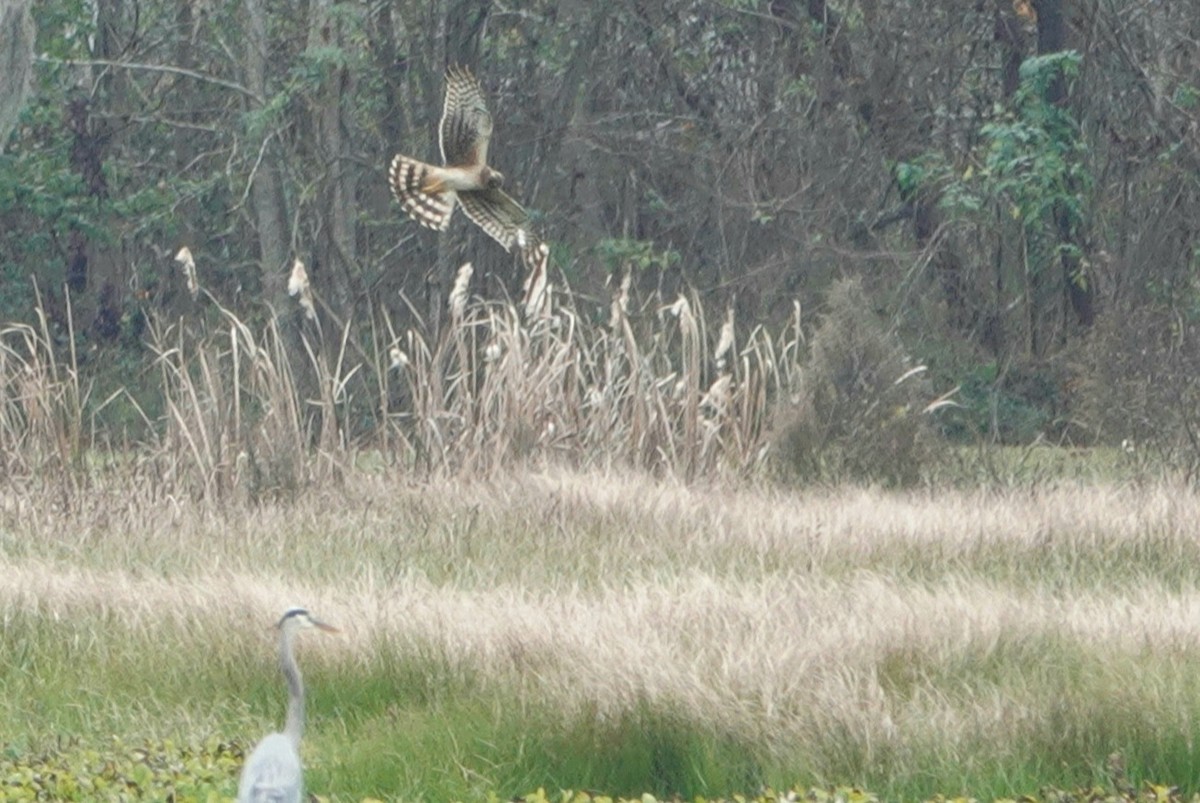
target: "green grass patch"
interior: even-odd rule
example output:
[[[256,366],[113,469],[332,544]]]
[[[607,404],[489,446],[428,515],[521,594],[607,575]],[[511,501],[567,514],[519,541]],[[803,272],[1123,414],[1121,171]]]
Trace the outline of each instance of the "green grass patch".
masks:
[[[1012,796],[1045,786],[1084,787],[1104,781],[1104,757],[1117,751],[1126,757],[1131,779],[1170,778],[1191,793],[1196,775],[1191,723],[1200,720],[1200,683],[1189,670],[1198,655],[1090,654],[1057,635],[1006,640],[961,651],[949,663],[914,648],[883,654],[875,668],[899,733],[877,741],[831,711],[796,712],[811,730],[792,745],[766,730],[753,739],[727,732],[698,712],[646,699],[615,709],[595,704],[563,712],[522,688],[456,665],[433,649],[405,654],[384,643],[366,661],[301,651],[311,692],[305,751],[309,788],[334,800],[393,799],[483,800],[521,795],[532,789],[595,789],[619,797],[719,798],[740,790],[852,783],[874,790],[886,800],[924,800],[940,794],[987,798]],[[241,750],[282,722],[285,695],[270,653],[203,620],[131,630],[110,614],[67,621],[19,613],[8,616],[0,672],[0,712],[6,725],[4,751],[15,767],[43,761],[55,765],[55,777],[78,776],[43,793],[54,799],[106,799],[103,784],[133,784],[145,790],[175,789],[181,797],[232,794]],[[974,701],[999,699],[994,720],[981,712],[918,728],[920,711],[936,700],[954,702],[945,710],[971,712]],[[138,743],[182,745],[176,758],[154,757]]]

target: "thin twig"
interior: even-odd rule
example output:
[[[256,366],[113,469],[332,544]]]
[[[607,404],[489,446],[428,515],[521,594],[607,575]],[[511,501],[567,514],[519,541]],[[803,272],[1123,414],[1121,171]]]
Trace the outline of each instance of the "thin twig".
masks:
[[[69,66],[99,66],[168,73],[181,75],[236,91],[262,104],[265,100],[249,89],[235,82],[176,66],[115,61],[100,59],[81,60],[61,59],[39,55],[35,60],[41,63]]]

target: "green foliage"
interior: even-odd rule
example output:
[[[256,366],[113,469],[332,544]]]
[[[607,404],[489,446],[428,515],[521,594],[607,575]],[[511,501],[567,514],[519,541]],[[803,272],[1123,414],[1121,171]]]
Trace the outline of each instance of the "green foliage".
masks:
[[[960,405],[939,418],[939,429],[947,437],[962,443],[975,443],[981,440],[1010,444],[1030,443],[1047,430],[1053,421],[1053,411],[1064,403],[1060,394],[1061,380],[1045,369],[1012,367],[1002,373],[996,361],[978,364],[958,378],[960,389],[954,400]]]
[[[1184,84],[1177,88],[1173,100],[1176,105],[1183,109],[1193,110],[1200,106],[1200,87],[1188,84]]]
[[[654,270],[664,271],[680,261],[680,253],[672,249],[659,250],[653,242],[622,238],[602,239],[596,246],[596,252],[613,273],[628,264],[639,272]]]
[[[908,161],[898,162],[893,167],[893,176],[903,198],[911,199],[921,192],[929,190],[932,186],[945,183],[950,169],[941,153],[935,152],[928,152]]]
[[[55,59],[86,58],[89,52],[89,39],[96,34],[96,21],[92,5],[85,0],[64,0],[63,2],[47,3],[34,3],[32,7],[37,31],[36,51]],[[67,73],[71,68],[62,64],[50,64],[38,68],[49,70],[51,78],[58,78],[60,73]]]
[[[1020,81],[1007,108],[997,106],[990,121],[978,127],[978,145],[968,156],[967,167],[954,167],[938,152],[928,152],[894,167],[894,179],[905,198],[928,192],[964,233],[957,246],[982,239],[993,247],[994,273],[986,282],[974,280],[966,268],[957,269],[956,326],[986,333],[990,341],[986,363],[964,366],[956,376],[943,377],[961,389],[955,400],[962,407],[942,418],[943,433],[966,441],[981,436],[1007,443],[1027,443],[1046,433],[1065,415],[1060,376],[1043,366],[999,372],[996,365],[1012,354],[1042,358],[1059,319],[1063,284],[1068,281],[1088,290],[1088,263],[1079,246],[1093,184],[1084,135],[1063,98],[1068,96],[1062,85],[1078,76],[1082,56],[1070,51],[1027,59],[1020,67]],[[1015,347],[1026,334],[1028,351]],[[1071,275],[1059,280],[1064,265]]]
[[[1085,158],[1088,148],[1070,109],[1054,101],[1052,90],[1056,82],[1069,80],[1078,74],[1081,58],[1074,50],[1027,59],[1020,67],[1020,83],[1009,110],[999,110],[997,117],[979,128],[983,152],[975,156],[981,168],[969,167],[958,175],[937,151],[895,166],[894,179],[906,197],[936,185],[941,189],[939,205],[959,219],[990,226],[984,213],[996,207],[1019,226],[1028,256],[1024,269],[1031,274],[1044,273],[1058,256],[1082,257],[1077,245],[1063,238],[1064,232],[1075,230],[1085,221],[1085,199],[1094,183]],[[1071,279],[1085,286],[1089,279],[1082,268]]]
[[[47,287],[58,287],[64,282],[67,263],[66,249],[72,229],[103,240],[111,236],[97,215],[94,201],[87,196],[82,180],[69,166],[70,142],[61,124],[60,111],[40,97],[26,107],[21,126],[29,135],[19,140],[19,145],[0,155],[0,218],[9,223],[0,227],[0,268],[5,291],[0,297],[0,318],[7,320],[28,320],[33,290],[32,276]]]
[[[984,146],[981,171],[964,176],[962,183],[942,198],[943,206],[961,214],[973,214],[996,203],[1020,225],[1032,258],[1026,268],[1035,273],[1046,270],[1052,259],[1076,247],[1060,239],[1061,231],[1081,225],[1084,217],[1084,199],[1093,182],[1084,158],[1086,147],[1080,130],[1069,109],[1053,101],[1049,95],[1056,82],[1070,79],[1078,73],[1081,57],[1074,50],[1026,59],[1020,69],[1020,85],[1014,96],[1012,109],[980,128]],[[1073,279],[1084,284],[1088,279],[1082,272]]]
[[[907,196],[913,194],[927,178],[927,171],[919,162],[904,162],[896,165],[895,176],[901,193]]]

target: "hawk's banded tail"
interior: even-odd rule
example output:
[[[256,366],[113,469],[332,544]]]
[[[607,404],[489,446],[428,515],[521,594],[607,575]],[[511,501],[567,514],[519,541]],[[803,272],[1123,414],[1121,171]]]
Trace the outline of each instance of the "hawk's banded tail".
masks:
[[[457,194],[452,190],[435,185],[431,186],[431,166],[403,155],[395,155],[389,170],[389,181],[396,197],[405,211],[420,224],[436,230],[445,230],[451,218]]]

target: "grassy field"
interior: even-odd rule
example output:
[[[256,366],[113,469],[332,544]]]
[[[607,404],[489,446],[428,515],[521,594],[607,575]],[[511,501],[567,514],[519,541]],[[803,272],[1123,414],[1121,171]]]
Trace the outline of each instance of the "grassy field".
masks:
[[[83,502],[64,509],[52,496],[9,487],[0,496],[0,597],[4,618],[0,671],[0,742],[10,758],[77,746],[105,750],[112,744],[233,742],[245,746],[281,724],[285,700],[270,626],[285,606],[300,603],[344,629],[341,636],[305,634],[298,655],[311,691],[305,749],[310,790],[332,799],[474,800],[558,788],[594,788],[611,794],[718,795],[791,785],[860,784],[892,800],[963,794],[985,798],[1102,781],[1108,755],[1121,753],[1132,776],[1198,787],[1194,740],[1200,732],[1200,496],[1176,487],[1088,483],[1004,491],[786,491],[683,484],[636,474],[520,470],[498,480],[411,482],[401,475],[367,470],[291,501],[215,509],[184,502],[143,503],[127,488],[96,483]]]
[[[311,690],[305,756],[308,788],[328,801],[503,799],[542,788],[709,798],[772,788],[860,785],[891,801],[962,795],[986,799],[1125,779],[1200,788],[1193,744],[1200,731],[1200,494],[1161,479],[1143,450],[959,449],[937,439],[931,417],[953,410],[953,391],[927,400],[922,372],[880,342],[814,366],[800,309],[786,331],[738,333],[731,313],[710,325],[698,301],[633,303],[624,282],[601,321],[564,307],[532,321],[510,306],[459,299],[437,339],[379,316],[366,326],[281,332],[274,320],[253,328],[207,296],[196,317],[149,329],[153,368],[132,382],[86,378],[73,348],[47,323],[0,327],[0,800],[45,783],[40,800],[221,800],[233,795],[244,750],[283,722],[285,700],[272,625],[286,607],[300,603],[344,632],[304,635],[298,654]],[[920,478],[919,491],[862,490],[836,484],[850,470],[881,478]],[[821,396],[844,366],[868,367],[843,397]],[[807,467],[805,490],[779,483],[789,458]]]

